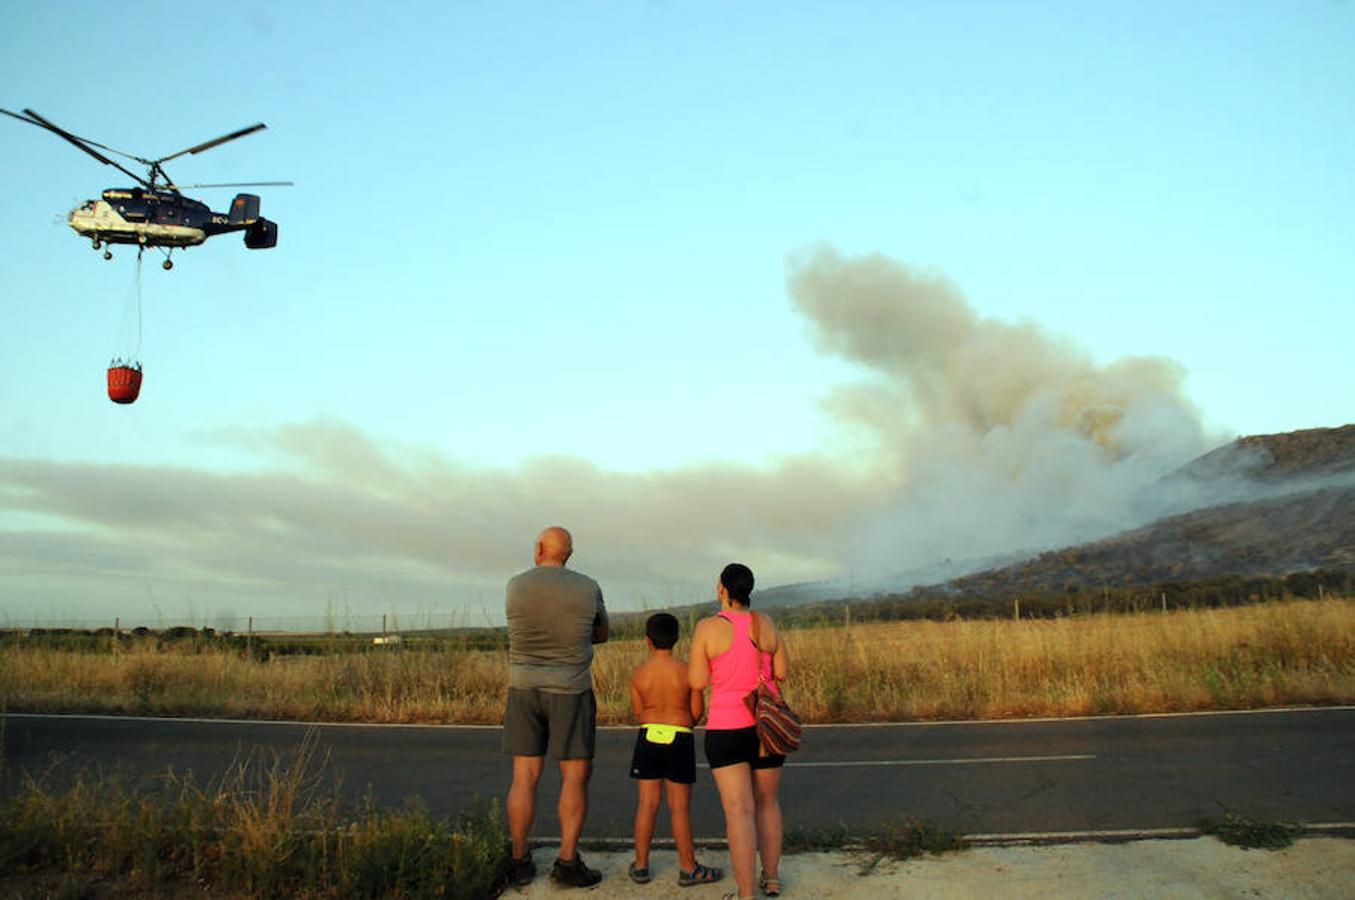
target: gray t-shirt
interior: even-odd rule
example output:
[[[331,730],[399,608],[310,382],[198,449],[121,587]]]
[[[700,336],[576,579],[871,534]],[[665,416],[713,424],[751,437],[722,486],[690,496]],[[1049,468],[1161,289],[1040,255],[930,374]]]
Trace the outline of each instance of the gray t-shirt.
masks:
[[[509,686],[515,688],[531,688],[560,693],[581,693],[591,689],[592,635],[595,624],[607,619],[601,588],[592,578],[562,567],[538,566],[511,578],[506,588],[506,614],[510,644],[509,657]]]

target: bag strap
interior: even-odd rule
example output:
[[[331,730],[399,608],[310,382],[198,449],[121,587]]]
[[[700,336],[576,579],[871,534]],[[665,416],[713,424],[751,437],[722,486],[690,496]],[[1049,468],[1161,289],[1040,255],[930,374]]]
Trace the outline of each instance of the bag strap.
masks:
[[[766,684],[766,679],[763,673],[763,668],[761,663],[761,659],[764,654],[769,657],[773,658],[772,669],[773,667],[773,680],[775,680],[774,663],[774,659],[773,654],[767,652],[760,647],[759,636],[759,614],[755,611],[750,611],[751,622],[750,625],[750,636],[758,656],[758,670],[759,684]]]

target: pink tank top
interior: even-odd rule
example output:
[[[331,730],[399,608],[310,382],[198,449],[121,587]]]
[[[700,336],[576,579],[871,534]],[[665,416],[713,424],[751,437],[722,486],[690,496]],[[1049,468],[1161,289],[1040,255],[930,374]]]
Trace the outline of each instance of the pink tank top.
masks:
[[[754,726],[754,718],[744,701],[747,694],[756,688],[759,682],[759,665],[767,683],[777,690],[773,677],[770,656],[758,650],[752,642],[750,632],[752,612],[721,611],[718,615],[730,622],[734,633],[730,648],[710,660],[711,674],[711,693],[707,716],[707,730],[732,730]]]

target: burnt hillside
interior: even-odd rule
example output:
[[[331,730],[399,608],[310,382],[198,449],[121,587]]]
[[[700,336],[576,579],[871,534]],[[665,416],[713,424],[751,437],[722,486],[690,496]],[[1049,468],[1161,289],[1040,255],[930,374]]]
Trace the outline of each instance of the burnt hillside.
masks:
[[[939,587],[951,592],[985,594],[1013,594],[1080,587],[1142,585],[1171,580],[1191,580],[1229,576],[1281,575],[1312,569],[1355,571],[1355,487],[1341,487],[1291,494],[1273,499],[1215,507],[1180,515],[1098,542],[1046,552],[1026,562],[957,579]]]
[[[1051,550],[1020,561],[996,562],[982,571],[950,579],[940,570],[931,578],[891,589],[877,584],[863,592],[835,583],[784,586],[761,593],[759,602],[790,606],[831,605],[836,601],[872,599],[883,604],[950,602],[966,597],[991,602],[1018,597],[1124,589],[1132,593],[1150,585],[1234,579],[1282,579],[1293,574],[1321,570],[1338,580],[1355,576],[1355,424],[1334,428],[1245,437],[1203,455],[1163,480],[1190,480],[1192,495],[1203,501],[1193,511],[1160,519],[1145,526],[1098,541]]]
[[[1025,592],[1142,585],[1173,580],[1194,580],[1227,577],[1281,576],[1310,569],[1355,572],[1355,425],[1244,437],[1203,455],[1169,477],[1189,478],[1208,488],[1210,482],[1229,485],[1219,496],[1235,496],[1239,483],[1256,485],[1255,500],[1204,507],[1099,541],[1050,551],[1019,563],[977,573],[934,586],[931,590],[959,593],[1013,595]]]

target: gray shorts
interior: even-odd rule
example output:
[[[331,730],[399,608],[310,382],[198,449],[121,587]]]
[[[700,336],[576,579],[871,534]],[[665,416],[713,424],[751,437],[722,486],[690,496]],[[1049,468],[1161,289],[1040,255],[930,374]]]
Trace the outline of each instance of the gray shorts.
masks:
[[[537,757],[548,754],[555,759],[593,759],[595,750],[596,722],[596,702],[592,690],[571,694],[555,693],[534,689],[509,688],[507,700],[501,749],[507,755]]]

